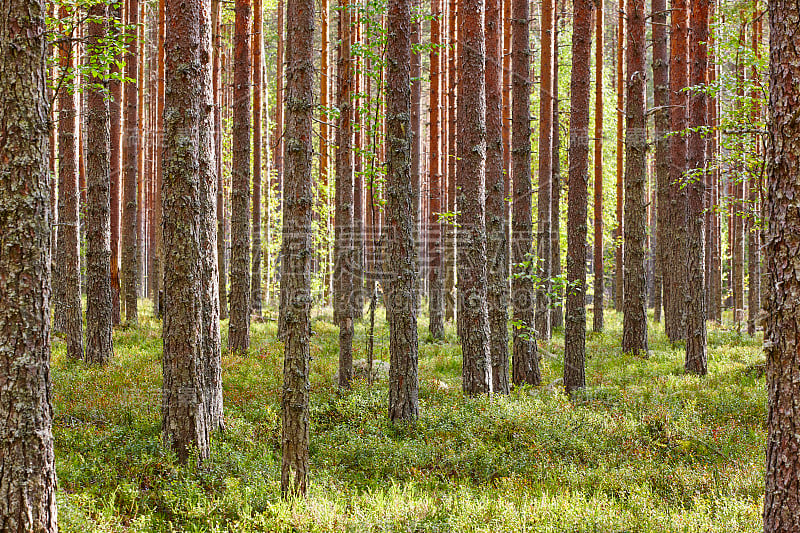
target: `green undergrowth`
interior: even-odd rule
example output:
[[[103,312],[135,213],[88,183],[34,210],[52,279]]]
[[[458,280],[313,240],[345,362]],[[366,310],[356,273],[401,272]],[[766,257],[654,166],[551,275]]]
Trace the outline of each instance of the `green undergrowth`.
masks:
[[[689,377],[682,372],[683,349],[669,344],[659,326],[651,324],[651,353],[648,359],[620,354],[621,315],[606,314],[607,333],[587,335],[587,389],[569,399],[559,387],[564,336],[559,332],[543,349],[543,387],[516,389],[509,397],[465,398],[460,391],[460,348],[451,325],[444,343],[431,342],[424,327],[420,328],[420,420],[414,425],[393,425],[386,419],[387,382],[357,382],[352,391],[340,393],[332,379],[337,367],[337,330],[330,322],[330,310],[316,310],[312,344],[311,445],[312,481],[307,501],[286,501],[280,498],[280,391],[283,346],[275,340],[275,321],[253,323],[253,345],[247,357],[223,355],[226,430],[213,438],[212,457],[200,466],[181,467],[160,440],[161,325],[146,312],[139,326],[115,331],[115,358],[105,369],[65,360],[63,342],[54,342],[53,369],[59,518],[62,532],[116,531],[247,532],[253,531],[486,532],[751,532],[759,530],[763,484],[765,398],[759,341],[729,329],[710,326],[709,377]],[[384,325],[375,334],[375,359],[388,360],[388,335]],[[357,326],[355,358],[365,358],[367,337],[365,324]]]

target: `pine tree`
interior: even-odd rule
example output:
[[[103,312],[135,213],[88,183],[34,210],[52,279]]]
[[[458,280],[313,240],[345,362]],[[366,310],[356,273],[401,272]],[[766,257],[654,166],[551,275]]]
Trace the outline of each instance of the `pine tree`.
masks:
[[[129,39],[125,56],[125,77],[131,81],[124,84],[124,122],[122,148],[122,254],[121,258],[122,278],[126,323],[131,324],[138,323],[138,291],[140,270],[139,237],[138,173],[140,153],[139,138],[139,109],[138,86],[143,80],[139,79],[138,68],[139,60],[138,39]],[[129,0],[126,2],[127,14],[126,24],[138,29],[139,11],[139,0]]]
[[[574,4],[574,22],[572,42],[572,53],[573,63],[570,94],[570,164],[568,188],[568,220],[567,271],[568,287],[566,300],[564,386],[567,391],[585,387],[586,273],[587,247],[588,164],[589,150],[590,68],[591,42],[594,6],[592,0],[576,0]]]
[[[600,332],[604,329],[604,261],[603,216],[603,82],[604,12],[603,1],[598,1],[595,29],[596,38],[595,59],[595,71],[594,162],[594,255],[593,259],[594,275],[593,304],[593,331]],[[573,56],[573,65],[577,62]]]
[[[631,0],[628,11],[627,52],[626,151],[624,229],[624,306],[622,349],[626,353],[638,353],[646,355],[648,351],[646,303],[645,249],[646,239],[646,151],[647,145],[645,115],[645,19],[644,0]]]
[[[39,0],[13,0],[4,6],[4,16],[0,18],[0,32],[4,41],[4,50],[0,57],[0,123],[0,187],[3,199],[0,203],[0,229],[3,241],[0,259],[0,354],[0,380],[3,384],[0,396],[0,417],[3,421],[3,436],[0,440],[0,531],[50,533],[57,533],[56,482],[53,439],[51,429],[53,414],[49,376],[50,340],[49,220],[48,137],[50,111],[45,66],[47,44],[46,11],[44,2]]]

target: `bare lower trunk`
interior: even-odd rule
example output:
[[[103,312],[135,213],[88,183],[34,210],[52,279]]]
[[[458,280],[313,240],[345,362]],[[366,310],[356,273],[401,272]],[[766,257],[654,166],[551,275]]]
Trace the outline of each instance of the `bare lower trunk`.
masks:
[[[252,185],[253,189],[252,200],[252,248],[251,255],[252,265],[250,307],[252,313],[258,316],[262,314],[262,234],[262,167],[263,141],[262,137],[263,125],[263,67],[264,37],[262,29],[263,23],[263,13],[262,0],[254,0],[254,6],[252,56],[253,90],[253,174]]]
[[[800,96],[800,35],[797,31],[797,21],[800,16],[800,6],[795,2],[776,0],[768,4],[770,28],[770,59],[769,136],[771,140],[767,155],[767,213],[768,227],[765,237],[766,270],[770,273],[764,343],[766,354],[766,380],[768,395],[768,406],[764,524],[764,533],[787,533],[800,531],[800,447],[798,443],[798,405],[800,401],[800,383],[797,378],[797,369],[800,364],[800,298],[800,281],[796,270],[797,250],[800,245],[800,219],[797,204],[800,187],[797,177],[797,169],[800,164],[800,123],[797,118],[797,103]]]
[[[490,345],[492,376],[492,387],[495,392],[505,394],[509,393],[508,310],[507,244],[506,235],[502,132],[502,53],[501,0],[488,0],[486,14],[486,117],[487,139],[486,178],[486,215],[488,280],[487,293],[490,330]]]
[[[138,125],[139,119],[138,92],[137,87],[142,80],[138,80],[138,41],[133,39],[128,42],[125,59],[126,65],[125,72],[126,78],[133,80],[124,84],[125,100],[122,157],[123,175],[123,184],[122,265],[122,291],[124,299],[126,322],[130,324],[138,323],[138,292],[140,263],[138,234],[139,230],[138,193],[139,130]],[[137,27],[139,14],[138,0],[127,0],[127,24]]]
[[[231,281],[228,347],[231,352],[245,353],[249,347],[250,335],[250,182],[251,175],[250,166],[250,86],[251,82],[250,53],[250,23],[251,13],[250,0],[237,0],[235,25],[233,131],[232,140],[233,151],[231,193],[231,252],[230,273]]]
[[[284,306],[284,366],[282,396],[282,452],[281,489],[284,495],[294,494],[305,495],[307,491],[309,463],[309,426],[310,320],[311,288],[310,265],[312,253],[312,218],[313,202],[312,179],[313,47],[314,25],[314,0],[287,0],[286,47],[286,108],[284,196],[284,218],[282,252],[281,298]]]
[[[656,201],[656,235],[655,284],[662,289],[657,293],[654,305],[654,320],[660,322],[663,301],[662,295],[666,292],[663,281],[663,273],[667,251],[665,247],[669,223],[670,195],[669,139],[667,135],[670,126],[669,119],[670,114],[669,109],[670,96],[669,87],[669,53],[667,27],[667,0],[655,0],[652,4],[653,18],[653,61],[652,65],[654,89],[654,104],[656,109],[654,113],[655,161]]]
[[[0,135],[4,140],[0,147],[0,188],[3,192],[0,208],[0,225],[3,229],[3,242],[0,257],[0,352],[0,379],[3,383],[0,395],[0,419],[3,425],[3,435],[0,439],[0,531],[42,533],[57,533],[56,486],[53,439],[51,431],[52,415],[49,360],[50,356],[49,202],[48,155],[49,103],[45,67],[46,35],[44,2],[33,0],[15,0],[4,5],[4,15],[0,20],[0,35],[4,36],[4,50],[0,57],[0,87],[13,89],[0,92]]]
[[[569,287],[566,300],[564,386],[567,391],[585,387],[586,277],[587,243],[588,168],[589,146],[590,68],[591,40],[593,25],[593,3],[589,0],[576,0],[574,4],[574,24],[572,44],[573,65],[570,95],[571,112],[570,119],[570,169],[569,173],[567,271]]]
[[[627,68],[628,78],[626,110],[626,146],[624,236],[624,310],[622,348],[624,352],[646,355],[648,350],[646,303],[646,286],[645,263],[647,197],[646,192],[646,151],[647,145],[645,115],[645,24],[644,3],[633,1],[628,11],[627,54]]]
[[[110,227],[110,125],[109,106],[104,94],[108,83],[99,76],[92,77],[88,90],[87,113],[87,160],[86,251],[87,306],[86,315],[86,360],[95,363],[106,363],[113,356],[112,331],[112,315]],[[89,25],[88,53],[90,58],[98,53],[97,47],[106,34],[105,22],[107,7],[103,2],[91,6],[89,14],[93,18]]]
[[[511,298],[513,309],[513,356],[512,379],[515,385],[527,384],[539,385],[541,380],[534,322],[535,295],[531,277],[534,262],[532,256],[533,244],[531,207],[532,193],[530,166],[530,68],[531,56],[529,38],[529,2],[525,0],[512,0],[512,28],[513,32],[512,53],[513,86],[512,141],[513,212],[511,249],[512,259],[512,275]]]

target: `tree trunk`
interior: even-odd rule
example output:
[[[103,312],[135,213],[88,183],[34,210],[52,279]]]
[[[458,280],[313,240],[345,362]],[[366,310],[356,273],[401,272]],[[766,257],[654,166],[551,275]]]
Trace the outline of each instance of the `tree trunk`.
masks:
[[[587,224],[590,90],[590,62],[594,4],[591,0],[576,0],[574,4],[574,22],[572,42],[572,57],[573,63],[570,96],[570,168],[569,173],[567,271],[569,288],[566,299],[564,385],[567,392],[585,387],[586,276],[587,244]]]
[[[529,2],[525,0],[512,0],[512,69],[513,77],[512,97],[513,101],[512,138],[513,215],[511,248],[513,272],[511,290],[514,328],[513,333],[513,357],[512,378],[515,385],[528,384],[539,385],[541,380],[538,351],[534,326],[534,315],[535,295],[531,277],[533,273],[532,246],[532,216],[531,211],[532,191],[530,167],[530,70],[531,56],[529,38]]]
[[[76,87],[67,81],[60,89],[59,102],[58,152],[59,158],[58,217],[59,223],[58,240],[56,248],[57,258],[56,262],[58,279],[54,315],[55,329],[65,335],[67,356],[72,359],[83,359],[82,332],[82,321],[80,275],[80,251],[78,163],[77,159],[78,127],[76,114],[78,101]],[[75,66],[74,58],[75,52],[70,50],[71,43],[62,43],[60,58],[61,75],[74,70]],[[61,12],[62,20],[69,15],[62,5]]]
[[[459,74],[457,111],[458,115],[457,170],[459,220],[457,230],[458,302],[458,327],[462,348],[462,385],[465,393],[476,394],[491,392],[488,310],[486,302],[487,290],[487,267],[485,213],[486,114],[483,0],[461,0],[459,7]]]
[[[211,350],[209,329],[219,327],[208,300],[217,288],[209,282],[209,263],[213,262],[216,243],[211,239],[213,208],[214,187],[209,185],[215,181],[209,150],[212,144],[211,21],[202,1],[166,0],[165,79],[163,211],[164,278],[163,371],[162,427],[166,444],[174,450],[182,463],[195,455],[198,461],[209,456],[209,435],[215,424],[209,417],[214,400],[209,394],[209,354]]]
[[[389,418],[393,421],[413,421],[419,415],[417,314],[415,303],[415,292],[417,284],[417,254],[414,239],[414,204],[417,200],[418,191],[412,187],[411,153],[412,134],[411,125],[411,34],[412,30],[411,11],[411,0],[395,0],[389,3],[388,11],[386,133],[387,153],[386,212],[384,282],[390,333]]]
[[[710,166],[710,171],[706,173],[707,183],[706,236],[706,245],[707,273],[706,279],[707,293],[707,318],[716,321],[721,321],[721,280],[719,234],[720,217],[719,208],[719,175],[717,151],[717,140],[719,133],[717,129],[717,99],[711,94],[708,102],[709,124],[712,129],[711,135],[706,135],[707,147],[707,156]],[[714,36],[712,32],[709,38],[708,76],[710,85],[716,83],[716,68]],[[713,21],[715,2],[712,1],[710,17]]]
[[[121,176],[121,138],[123,97],[122,83],[113,77],[122,74],[119,64],[122,60],[122,56],[116,56],[110,66],[109,94],[110,128],[110,175],[111,179],[110,202],[111,221],[110,226],[112,313],[113,324],[118,325],[121,321],[120,296],[120,259],[119,255],[120,245],[120,198]],[[122,1],[109,5],[109,37],[117,40],[119,32],[117,25],[122,23]]]
[[[486,13],[486,120],[487,142],[486,169],[486,216],[488,281],[487,290],[489,320],[492,387],[493,391],[503,394],[509,393],[508,320],[508,291],[506,227],[502,132],[502,12],[502,0],[487,0]]]
[[[536,304],[535,325],[538,337],[546,340],[550,338],[550,301],[549,297],[551,269],[550,265],[551,257],[550,247],[551,241],[551,197],[552,157],[552,117],[553,101],[552,97],[553,79],[553,19],[554,9],[553,0],[541,0],[541,47],[540,96],[539,100],[540,108],[538,156],[537,247],[537,258],[538,262],[537,273],[539,280],[536,293]]]
[[[263,126],[263,60],[264,50],[263,19],[263,7],[262,0],[254,0],[252,61],[253,81],[253,184],[252,207],[252,266],[250,308],[253,314],[260,316],[262,312],[262,255],[261,251],[262,243],[261,235],[262,229],[261,215],[262,209],[262,168],[263,140],[262,136]]]
[[[657,293],[654,305],[654,317],[656,322],[660,322],[662,303],[662,296],[667,290],[663,282],[664,263],[669,251],[665,250],[666,234],[669,230],[670,198],[670,174],[669,129],[670,125],[669,58],[667,23],[667,0],[653,0],[652,5],[653,73],[654,95],[654,121],[655,153],[654,158],[656,189],[656,235],[655,284],[662,289]]]
[[[616,245],[615,258],[614,306],[617,311],[623,311],[624,293],[624,270],[623,265],[624,261],[623,234],[624,225],[623,214],[623,202],[624,198],[623,179],[624,151],[623,141],[624,77],[624,68],[625,50],[624,46],[625,32],[625,0],[619,0],[619,7],[617,29],[616,72],[616,172],[616,212],[617,228],[615,232]]]
[[[106,363],[113,356],[112,331],[112,316],[110,244],[110,119],[108,102],[106,98],[107,81],[100,75],[90,77],[87,89],[87,160],[86,253],[87,302],[86,319],[86,360],[95,363]],[[103,3],[96,3],[89,8],[88,41],[87,60],[101,52],[101,42],[106,36],[107,5]]]
[[[797,407],[800,396],[800,383],[797,379],[797,369],[800,364],[800,299],[800,280],[797,275],[797,250],[800,245],[800,213],[797,209],[797,198],[800,193],[800,183],[797,179],[797,169],[800,164],[800,123],[797,112],[800,95],[800,35],[797,31],[797,21],[800,16],[800,6],[796,3],[777,0],[768,4],[770,28],[769,108],[768,137],[771,141],[767,155],[767,211],[768,227],[765,238],[766,269],[770,274],[764,339],[768,398],[768,428],[766,463],[766,485],[764,507],[764,533],[788,533],[800,530],[800,447],[797,435],[798,414]]]
[[[0,439],[0,530],[14,532],[57,533],[56,484],[53,438],[51,433],[52,415],[49,360],[50,356],[50,259],[48,251],[50,242],[48,158],[48,136],[50,114],[45,63],[47,43],[45,2],[34,0],[15,0],[6,4],[4,15],[0,20],[0,32],[5,42],[0,59],[0,135],[0,188],[4,197],[0,205],[0,224],[3,242],[0,258],[0,353],[0,379],[3,383],[0,395],[0,417],[3,421],[3,435]]]
[[[431,0],[431,42],[432,46],[430,54],[430,119],[429,164],[430,181],[429,188],[428,254],[429,282],[429,331],[433,339],[441,341],[444,337],[444,293],[442,261],[442,224],[439,218],[442,211],[442,199],[444,191],[441,167],[441,157],[446,150],[440,151],[440,112],[442,105],[440,94],[441,76],[444,52],[441,48],[441,23],[442,19],[441,0]]]
[[[352,271],[351,275],[352,281],[353,305],[353,319],[362,319],[365,300],[364,287],[365,280],[364,275],[365,264],[364,253],[365,242],[364,223],[364,177],[363,158],[365,125],[361,117],[360,109],[363,103],[360,97],[356,97],[353,104],[353,119],[355,131],[354,140],[355,145],[354,156],[353,246]],[[358,55],[355,59],[355,92],[358,96],[363,91],[362,60]],[[351,32],[351,51],[354,43],[361,43],[361,13],[356,8],[354,25],[356,29]]]
[[[164,123],[163,119],[164,111],[165,84],[164,47],[166,27],[165,0],[159,0],[158,9],[158,34],[157,61],[157,97],[155,122],[156,128],[153,137],[156,143],[155,152],[155,196],[153,200],[154,216],[152,223],[155,227],[154,258],[153,262],[154,290],[154,314],[158,317],[162,317],[163,268],[162,203],[161,195],[163,180],[163,163]]]
[[[456,189],[456,148],[457,134],[456,115],[458,82],[457,43],[458,32],[456,0],[449,0],[449,21],[448,36],[449,40],[448,75],[448,104],[447,139],[448,147],[447,152],[448,170],[447,212],[455,214],[457,208]],[[455,219],[445,225],[444,238],[444,247],[445,251],[444,264],[446,273],[445,278],[445,320],[454,320],[456,312],[455,278],[456,254],[456,238]]]
[[[554,278],[562,276],[561,253],[561,226],[560,221],[562,180],[560,154],[561,153],[559,79],[559,45],[560,25],[563,30],[565,14],[562,2],[562,13],[558,14],[558,5],[556,9],[554,24],[553,51],[553,117],[552,121],[553,129],[552,165],[551,224],[551,276]],[[551,329],[564,328],[564,289],[556,289],[551,311]],[[506,197],[510,196],[507,190]]]
[[[340,0],[337,55],[337,106],[339,110],[336,132],[336,149],[335,212],[334,289],[335,293],[334,306],[335,319],[339,327],[339,387],[350,388],[353,374],[353,329],[352,292],[353,220],[353,202],[354,182],[352,156],[353,149],[352,144],[353,131],[352,114],[352,91],[353,73],[350,40],[352,8],[348,5],[348,0]]]
[[[733,310],[733,317],[738,331],[744,316],[744,286],[745,226],[744,221],[746,213],[744,204],[745,200],[745,190],[749,183],[745,171],[744,165],[745,151],[743,137],[739,135],[735,149],[737,159],[731,179],[734,192],[731,209],[732,220],[729,226],[729,232],[732,237],[731,254],[732,258],[731,279]],[[744,60],[738,52],[736,58],[736,96],[734,100],[735,113],[739,116],[743,113],[745,76],[744,67]],[[746,25],[742,23],[738,41],[744,45],[746,34],[745,29]]]
[[[604,11],[603,2],[599,1],[597,5],[597,11],[595,29],[596,36],[595,61],[595,70],[594,167],[594,247],[593,331],[600,332],[604,330],[604,286],[603,223],[603,79]],[[583,123],[577,123],[577,128],[583,127]],[[577,129],[576,134],[582,134],[581,130]],[[585,285],[585,276],[580,281]],[[581,158],[579,165],[584,164]],[[587,138],[588,136],[588,122],[587,124]],[[586,77],[590,76],[587,70]],[[583,334],[585,339],[585,326]]]
[[[761,229],[759,222],[759,202],[761,183],[761,162],[754,162],[749,170],[750,180],[748,191],[748,293],[748,308],[747,329],[749,336],[754,336],[756,332],[756,321],[761,305],[761,277],[760,261]],[[760,87],[760,78],[758,67],[754,64],[752,68],[752,81],[754,87],[751,93],[753,100],[752,123],[757,125],[760,121],[760,108],[758,102]],[[761,38],[761,17],[758,7],[753,14],[752,31],[752,46],[753,56],[760,61],[759,45]],[[761,153],[761,139],[757,134],[753,139],[754,150],[758,160]]]
[[[234,60],[233,128],[232,141],[233,152],[231,194],[231,236],[232,240],[230,270],[231,284],[228,347],[231,352],[245,353],[249,347],[250,327],[250,179],[250,122],[251,118],[250,95],[251,74],[250,63],[250,49],[251,11],[250,0],[237,0],[235,9]]]
[[[214,124],[217,183],[217,249],[219,278],[218,283],[218,295],[221,320],[228,318],[227,289],[227,264],[226,243],[227,239],[225,217],[226,219],[225,200],[223,183],[222,162],[223,158],[222,147],[223,128],[222,123],[222,101],[221,62],[222,49],[221,26],[221,12],[222,0],[212,0],[212,51],[213,55],[212,72],[212,79],[214,99]]]
[[[624,228],[624,307],[622,348],[625,353],[638,353],[646,356],[648,351],[645,260],[647,200],[646,191],[646,153],[647,145],[645,115],[645,17],[644,2],[634,0],[628,9],[627,54],[626,151]]]
[[[420,224],[422,211],[420,202],[422,186],[421,164],[421,104],[422,96],[420,75],[421,71],[420,38],[421,28],[418,17],[420,12],[421,0],[411,0],[411,8],[413,15],[411,25],[411,95],[410,126],[412,135],[411,142],[411,181],[413,189],[416,193],[412,206],[414,225],[413,239],[416,244],[415,253],[417,264],[417,283],[414,290],[415,312],[418,314],[423,293],[426,268],[421,261],[422,252],[425,248]]]
[[[284,218],[282,252],[281,300],[284,304],[284,371],[282,393],[282,454],[281,487],[283,494],[305,495],[307,490],[309,462],[309,427],[310,319],[311,289],[310,264],[312,253],[312,220],[313,200],[312,181],[313,47],[314,25],[314,0],[287,0],[286,45],[287,60],[285,153],[284,198]]]
[[[681,133],[670,136],[669,141],[670,160],[668,188],[664,205],[668,215],[660,240],[664,251],[661,269],[663,289],[664,323],[666,336],[673,342],[684,339],[686,334],[685,315],[685,303],[686,287],[685,272],[687,212],[686,207],[687,197],[683,181],[687,166],[687,143],[685,134]],[[683,132],[687,126],[687,94],[684,89],[688,86],[688,61],[687,57],[688,35],[687,17],[688,13],[687,0],[672,0],[671,23],[669,81],[670,87],[670,127],[672,132]]]
[[[707,340],[706,317],[705,272],[705,220],[704,209],[706,158],[705,148],[706,143],[699,129],[708,125],[707,96],[703,90],[690,92],[689,99],[689,127],[691,131],[688,141],[688,165],[695,175],[686,185],[688,206],[687,212],[686,271],[686,348],[685,371],[701,375],[707,374]],[[691,58],[690,73],[690,84],[695,87],[707,84],[707,43],[709,35],[709,0],[693,0],[691,5],[689,58]]]
[[[128,42],[125,57],[125,74],[126,78],[135,80],[124,85],[125,103],[122,151],[123,183],[122,270],[122,277],[126,322],[130,324],[138,323],[138,315],[139,255],[138,185],[137,176],[138,172],[139,148],[138,85],[141,81],[138,77],[138,41],[133,39]],[[127,12],[126,24],[137,27],[139,12],[137,0],[128,0],[126,4]]]

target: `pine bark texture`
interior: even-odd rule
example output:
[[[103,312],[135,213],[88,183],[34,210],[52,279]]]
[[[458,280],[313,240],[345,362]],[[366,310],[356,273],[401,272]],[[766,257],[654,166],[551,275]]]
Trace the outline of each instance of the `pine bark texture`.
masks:
[[[441,8],[442,0],[431,0],[432,16],[430,30],[432,48],[430,54],[430,113],[429,152],[429,193],[428,244],[429,306],[429,331],[433,339],[440,340],[444,338],[444,292],[442,261],[442,224],[439,218],[443,206],[444,186],[445,181],[442,174],[442,159],[447,165],[446,150],[441,149],[441,137],[446,138],[446,128],[440,135],[440,123],[443,117],[440,87],[443,78],[444,50],[441,46],[442,40],[441,30],[443,14]]]
[[[484,15],[483,0],[461,0],[459,8],[459,75],[457,111],[458,115],[457,164],[457,201],[460,214],[457,231],[458,309],[458,327],[462,350],[462,386],[465,393],[472,394],[487,393],[491,391],[488,311],[487,306],[487,279],[485,205],[486,121]]]
[[[560,156],[561,150],[559,79],[559,39],[560,31],[559,26],[563,24],[565,14],[559,14],[557,8],[554,22],[553,73],[553,116],[552,123],[553,129],[551,201],[551,276],[555,278],[562,275],[561,254],[561,213],[562,181]],[[564,293],[563,288],[555,291],[551,312],[551,329],[564,328]],[[510,196],[509,191],[506,191],[506,197]]]
[[[593,0],[574,0],[574,24],[572,42],[572,52],[573,64],[571,82],[570,148],[570,164],[568,188],[567,273],[568,287],[566,300],[564,386],[569,391],[585,387],[586,281],[589,141],[590,73],[591,39],[593,27]]]
[[[386,293],[385,299],[390,332],[389,417],[392,421],[412,421],[419,416],[418,351],[416,296],[417,278],[417,255],[414,238],[415,233],[414,206],[419,194],[412,186],[411,157],[412,148],[411,113],[411,35],[412,31],[411,0],[393,0],[389,5],[388,11],[386,132],[387,156],[386,208],[384,282]]]
[[[705,223],[704,202],[705,192],[706,142],[698,129],[708,125],[707,96],[704,91],[692,91],[689,96],[689,126],[692,130],[688,139],[688,165],[692,172],[692,177],[687,183],[686,293],[685,297],[686,317],[686,348],[685,371],[703,376],[708,372],[705,279]],[[690,26],[690,86],[699,86],[707,83],[707,44],[709,36],[709,0],[693,0],[691,5]]]
[[[284,495],[292,494],[305,495],[307,490],[309,465],[309,406],[311,273],[313,192],[312,187],[312,160],[313,72],[314,0],[286,0],[286,70],[284,165],[283,199],[284,211],[281,290],[284,306],[284,366],[282,396],[282,453],[281,488]]]
[[[263,7],[262,0],[254,0],[254,9],[252,38],[253,110],[253,165],[252,194],[252,246],[251,257],[252,265],[250,307],[253,314],[260,316],[262,312],[262,194],[263,114],[263,95],[264,91],[263,68],[264,43],[263,26]]]
[[[122,179],[123,185],[122,232],[122,290],[124,300],[126,323],[133,324],[138,323],[138,291],[140,262],[138,233],[139,229],[138,194],[139,129],[138,84],[144,81],[138,79],[138,66],[139,60],[137,39],[132,39],[128,42],[125,57],[125,77],[135,81],[124,83],[124,119],[122,155]],[[139,0],[126,1],[127,15],[126,23],[135,27],[138,23],[139,11]]]
[[[503,166],[502,109],[502,0],[487,0],[486,13],[486,116],[487,138],[486,173],[486,214],[488,282],[487,291],[490,332],[490,347],[492,374],[492,390],[506,395],[509,391],[508,320],[507,232],[505,213],[505,179]]]
[[[163,209],[164,291],[162,422],[165,443],[174,450],[181,462],[187,462],[194,453],[198,461],[208,457],[210,434],[214,428],[209,417],[212,403],[208,393],[208,329],[218,325],[206,321],[215,318],[209,308],[208,256],[214,257],[215,248],[209,243],[208,189],[209,171],[208,145],[211,141],[211,39],[210,6],[202,0],[166,0],[165,80]]]
[[[0,92],[0,188],[0,225],[3,242],[0,253],[0,357],[0,419],[4,421],[0,429],[0,532],[57,533],[56,484],[53,438],[51,433],[52,417],[49,359],[50,355],[50,260],[49,181],[48,174],[50,113],[45,66],[46,43],[45,4],[38,0],[15,0],[5,4],[4,16],[0,18],[0,39],[3,43],[3,51],[0,55],[0,87],[13,89]]]
[[[685,273],[687,210],[687,197],[683,181],[687,166],[687,141],[684,131],[687,125],[687,94],[684,90],[688,85],[688,13],[687,0],[672,0],[671,9],[670,64],[669,69],[670,99],[670,130],[677,133],[669,137],[670,165],[667,198],[663,206],[667,211],[667,221],[659,238],[664,251],[661,266],[663,289],[664,325],[667,337],[673,342],[684,339],[686,334],[685,315],[685,304],[686,286]]]
[[[662,295],[666,292],[663,281],[664,262],[668,252],[665,248],[666,239],[665,234],[669,229],[670,181],[670,162],[669,139],[667,135],[670,131],[669,54],[667,23],[667,0],[652,0],[652,17],[653,61],[652,66],[654,90],[654,142],[655,146],[654,161],[656,188],[656,234],[655,285],[663,288],[656,294],[654,306],[654,320],[660,322],[663,301]]]
[[[541,380],[534,322],[535,293],[531,277],[533,260],[531,256],[533,243],[531,206],[532,194],[530,163],[531,148],[530,143],[530,68],[531,56],[529,38],[529,27],[530,9],[528,0],[512,0],[512,99],[513,103],[512,122],[512,148],[513,210],[511,248],[512,260],[512,275],[511,296],[514,322],[512,380],[515,385],[528,384],[539,385]]]
[[[541,4],[541,47],[539,111],[538,173],[537,216],[537,275],[539,279],[536,294],[535,326],[538,338],[549,339],[551,334],[550,327],[549,295],[551,270],[551,254],[550,250],[551,240],[551,215],[552,139],[553,79],[552,75],[553,65],[553,28],[554,4],[553,0],[543,0]]]
[[[58,217],[59,224],[56,249],[56,287],[54,311],[54,329],[65,335],[67,357],[73,359],[83,359],[80,263],[80,240],[78,154],[77,93],[73,84],[67,82],[60,88],[59,103],[58,152],[59,158]],[[61,43],[60,64],[63,76],[67,70],[75,67],[74,56],[75,52],[69,49],[71,43]],[[62,17],[67,17],[66,10],[63,6],[61,10]]]
[[[604,330],[604,291],[603,216],[603,63],[604,30],[603,1],[598,1],[595,28],[596,39],[595,56],[595,112],[594,121],[595,125],[594,136],[594,251],[593,263],[594,271],[593,306],[593,331],[600,332]],[[573,57],[573,65],[576,63]]]
[[[795,2],[776,0],[768,4],[770,29],[770,56],[769,79],[770,83],[767,166],[767,213],[768,225],[765,237],[766,270],[770,273],[764,340],[766,356],[766,382],[768,394],[768,435],[766,449],[766,486],[764,506],[764,533],[788,533],[800,530],[800,413],[797,408],[800,397],[800,383],[797,378],[797,370],[800,363],[800,298],[800,279],[797,275],[797,258],[800,253],[800,212],[797,208],[797,199],[800,192],[797,170],[800,164],[800,90],[797,81],[800,77],[800,6]]]
[[[457,174],[456,169],[457,163],[456,152],[457,134],[456,117],[458,77],[457,66],[458,66],[457,47],[458,28],[457,0],[450,0],[448,18],[448,80],[446,85],[448,89],[447,150],[447,172],[448,176],[447,191],[447,211],[455,214],[457,207],[456,190]],[[445,224],[444,239],[445,298],[445,319],[449,321],[455,319],[456,309],[455,279],[456,257],[456,227],[451,223]]]
[[[86,318],[86,360],[95,363],[106,363],[113,355],[112,329],[111,254],[110,226],[111,222],[110,129],[109,103],[106,99],[107,82],[100,76],[90,76],[87,91],[87,115],[86,120],[87,142],[87,153],[86,258],[87,301]],[[90,57],[98,53],[101,41],[106,37],[106,24],[107,6],[103,2],[90,6],[89,15],[92,19],[88,25],[88,53]]]
[[[338,126],[336,130],[335,178],[334,249],[334,315],[339,327],[339,387],[350,388],[353,374],[353,294],[352,262],[353,254],[353,196],[354,192],[353,155],[352,89],[353,73],[350,40],[352,9],[348,4],[348,0],[340,0],[337,55],[337,106],[339,110]]]
[[[624,290],[622,351],[647,355],[648,347],[646,305],[646,282],[645,259],[647,211],[646,176],[646,156],[647,144],[645,114],[645,85],[646,81],[645,66],[645,12],[643,0],[633,0],[628,8],[627,56],[626,149],[624,229]]]
[[[119,80],[112,77],[109,81],[110,144],[111,208],[111,270],[112,314],[113,324],[118,325],[121,321],[121,315],[120,259],[119,255],[120,241],[121,148],[122,108],[123,98],[122,85]],[[122,1],[109,6],[109,33],[111,37],[117,39],[119,32],[117,25],[122,23]],[[110,67],[111,76],[121,74],[121,70],[117,63],[121,61],[122,57],[116,56]]]
[[[230,314],[228,347],[231,352],[245,353],[249,347],[250,327],[250,213],[250,200],[251,160],[250,140],[251,119],[250,90],[251,79],[250,51],[251,9],[250,0],[237,0],[235,11],[234,56],[233,123],[232,146],[233,153],[231,179],[231,215]]]
[[[623,234],[624,224],[623,213],[624,191],[623,181],[624,151],[623,139],[624,127],[623,121],[624,107],[624,67],[625,51],[624,47],[625,33],[625,0],[619,0],[619,8],[617,25],[616,62],[616,145],[615,153],[616,157],[616,215],[617,227],[615,233],[616,244],[615,253],[614,302],[615,310],[623,311],[624,289],[624,255]]]

